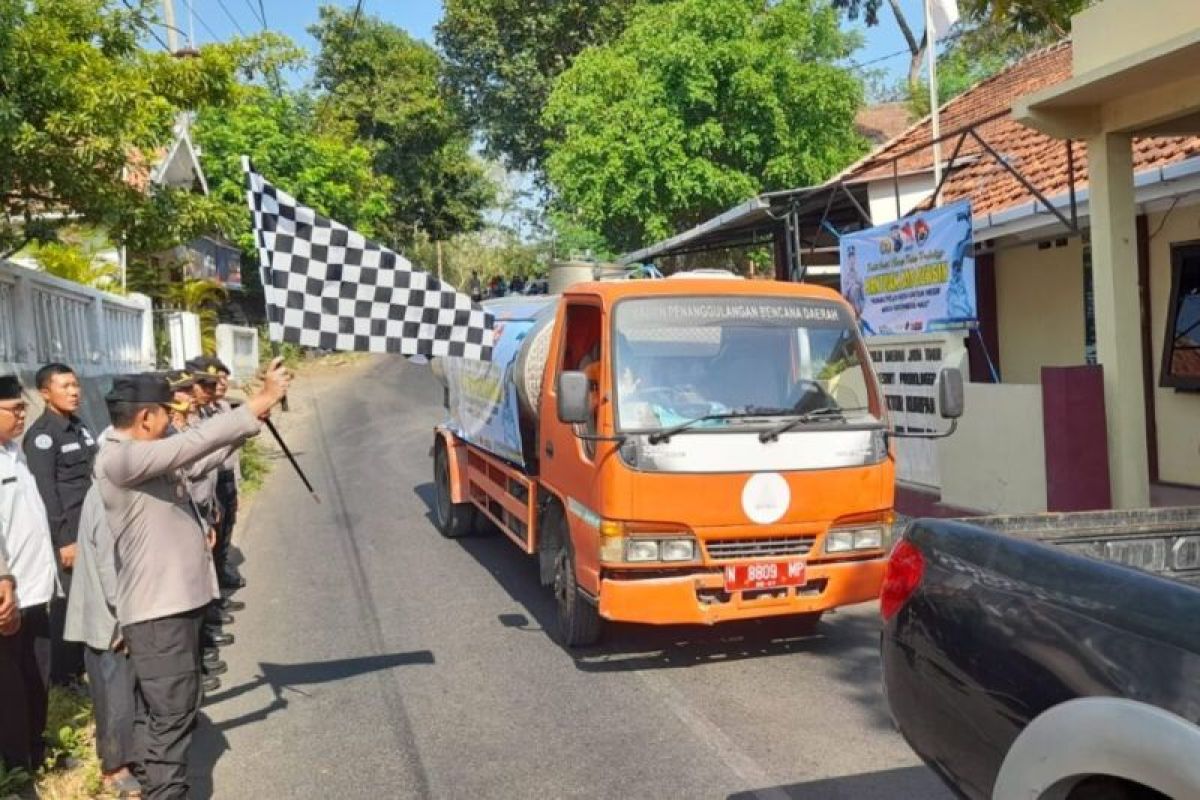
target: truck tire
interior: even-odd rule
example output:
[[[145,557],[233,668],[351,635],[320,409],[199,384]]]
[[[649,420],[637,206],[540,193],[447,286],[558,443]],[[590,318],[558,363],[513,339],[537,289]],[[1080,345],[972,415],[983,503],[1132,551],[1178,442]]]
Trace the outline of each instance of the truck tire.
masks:
[[[574,552],[561,510],[556,507],[548,510],[544,524],[553,526],[560,546],[555,558],[555,571],[553,587],[556,601],[559,638],[564,645],[571,648],[587,646],[595,643],[601,636],[602,622],[597,609],[583,594],[577,583]]]
[[[454,503],[451,498],[451,488],[449,470],[449,456],[445,442],[439,438],[434,452],[435,517],[438,529],[444,537],[454,539],[469,535],[475,528],[476,511],[472,503]]]

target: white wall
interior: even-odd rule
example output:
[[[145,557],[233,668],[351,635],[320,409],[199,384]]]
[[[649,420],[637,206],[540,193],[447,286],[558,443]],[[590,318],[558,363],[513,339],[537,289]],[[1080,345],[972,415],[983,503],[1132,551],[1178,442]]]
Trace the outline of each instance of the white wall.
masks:
[[[26,388],[28,397],[40,414],[40,400],[33,388],[34,373],[44,364],[53,361],[66,363],[74,369],[84,386],[84,416],[97,430],[108,422],[102,399],[113,375],[154,368],[154,350],[150,299],[141,295],[116,296],[9,263],[0,262],[0,374],[17,374]]]
[[[890,178],[869,182],[867,187],[868,191],[869,209],[873,225],[880,225],[893,221],[906,214],[922,201],[931,195],[935,184],[931,172],[921,174],[900,176],[897,182],[900,190],[900,215],[896,214],[895,190],[893,182]]]
[[[997,251],[995,259],[1000,370],[1004,383],[1040,384],[1040,371],[1042,366],[1072,366],[1085,364],[1085,322],[1082,242],[1074,236],[1064,246],[1039,249],[1036,243]]]
[[[965,383],[965,411],[955,434],[937,442],[938,459],[941,478],[941,502],[946,505],[992,513],[1025,513],[1046,511],[1045,452],[1041,387],[1035,385]]]

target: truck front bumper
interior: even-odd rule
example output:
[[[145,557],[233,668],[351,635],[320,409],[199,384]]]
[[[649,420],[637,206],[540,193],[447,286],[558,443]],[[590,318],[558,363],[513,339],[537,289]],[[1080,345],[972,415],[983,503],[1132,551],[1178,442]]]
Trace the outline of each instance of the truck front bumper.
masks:
[[[800,587],[750,592],[725,592],[722,575],[718,573],[699,573],[641,579],[602,578],[598,603],[600,615],[607,620],[655,624],[714,624],[726,621],[818,612],[879,598],[887,558],[880,557],[868,560],[826,563],[810,563],[807,568],[807,582]]]

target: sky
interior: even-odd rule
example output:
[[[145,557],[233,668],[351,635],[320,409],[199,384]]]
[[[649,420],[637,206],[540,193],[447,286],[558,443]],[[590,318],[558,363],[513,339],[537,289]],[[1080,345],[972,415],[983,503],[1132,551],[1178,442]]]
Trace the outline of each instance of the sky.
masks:
[[[185,40],[191,31],[197,45],[261,29],[263,25],[259,13],[259,0],[173,0],[177,26]],[[879,25],[868,29],[859,23],[847,23],[846,27],[864,32],[864,46],[851,58],[854,63],[872,62],[868,68],[885,70],[891,79],[902,77],[908,68],[907,48],[889,8],[884,4],[880,11]],[[268,27],[288,35],[310,51],[316,45],[305,29],[317,20],[319,7],[326,3],[354,9],[355,0],[260,0]],[[362,0],[363,12],[381,17],[405,29],[416,38],[434,43],[434,27],[442,13],[442,3],[437,0]],[[901,0],[900,5],[917,36],[923,29],[922,0]]]

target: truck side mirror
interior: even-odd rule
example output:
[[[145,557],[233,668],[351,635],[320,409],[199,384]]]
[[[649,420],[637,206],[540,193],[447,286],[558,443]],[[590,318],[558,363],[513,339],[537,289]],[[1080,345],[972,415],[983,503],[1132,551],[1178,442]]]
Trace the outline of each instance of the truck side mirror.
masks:
[[[559,374],[557,390],[557,413],[560,421],[569,424],[584,424],[589,420],[591,412],[589,404],[589,380],[583,371],[565,371]]]
[[[964,409],[964,390],[962,372],[957,368],[948,367],[941,370],[938,380],[938,409],[940,416],[946,419],[956,420],[962,416]]]

